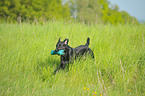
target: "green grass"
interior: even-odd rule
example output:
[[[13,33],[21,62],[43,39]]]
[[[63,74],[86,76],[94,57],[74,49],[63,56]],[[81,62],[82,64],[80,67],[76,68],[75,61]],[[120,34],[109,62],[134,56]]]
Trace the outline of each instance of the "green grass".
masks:
[[[93,95],[92,91],[97,92],[96,96],[100,96],[101,93],[104,96],[141,96],[145,95],[145,55],[144,40],[145,34],[144,25],[115,25],[117,26],[109,25],[84,25],[80,23],[51,21],[44,24],[32,24],[22,23],[22,25],[18,24],[1,23],[0,26],[0,96],[29,96],[33,95],[42,96],[91,96]],[[51,56],[50,54],[51,50],[54,50],[59,37],[64,37],[60,40],[62,40],[69,37],[69,45],[73,47],[86,43],[87,37],[90,37],[90,44],[89,46],[93,51],[95,55],[95,60],[88,59],[84,61],[76,61],[64,70],[60,70],[56,75],[51,76],[52,72],[56,69],[60,62],[60,56]],[[90,89],[88,90],[83,88],[85,87]]]

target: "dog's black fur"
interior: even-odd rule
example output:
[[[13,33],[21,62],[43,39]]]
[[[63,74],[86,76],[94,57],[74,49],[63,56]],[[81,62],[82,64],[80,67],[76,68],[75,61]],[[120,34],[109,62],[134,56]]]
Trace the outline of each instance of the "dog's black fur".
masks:
[[[59,38],[58,43],[57,41],[55,52],[58,52],[60,50],[64,50],[65,55],[64,53],[64,55],[61,55],[61,62],[57,69],[54,71],[54,74],[58,72],[58,70],[62,68],[63,70],[65,68],[66,64],[68,64],[72,62],[74,61],[72,60],[76,60],[78,57],[82,57],[88,54],[93,58],[94,58],[94,56],[93,52],[88,46],[90,43],[90,38],[87,39],[87,43],[85,45],[81,45],[75,48],[73,48],[68,45],[69,39],[65,39],[64,41],[60,41],[61,38]]]

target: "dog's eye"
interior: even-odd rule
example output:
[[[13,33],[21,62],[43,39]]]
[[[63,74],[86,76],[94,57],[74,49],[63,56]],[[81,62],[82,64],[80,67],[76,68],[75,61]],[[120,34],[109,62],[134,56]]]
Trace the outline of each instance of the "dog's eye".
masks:
[[[58,44],[59,47],[61,47],[61,44]]]
[[[66,47],[66,44],[63,44],[63,47]]]

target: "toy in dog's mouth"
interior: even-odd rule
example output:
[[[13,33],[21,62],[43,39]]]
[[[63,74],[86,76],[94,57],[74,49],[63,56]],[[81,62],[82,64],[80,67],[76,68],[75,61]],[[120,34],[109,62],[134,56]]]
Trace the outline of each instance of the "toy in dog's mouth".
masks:
[[[60,50],[57,52],[54,50],[52,50],[51,53],[51,55],[64,55],[64,53],[65,55],[64,50]]]

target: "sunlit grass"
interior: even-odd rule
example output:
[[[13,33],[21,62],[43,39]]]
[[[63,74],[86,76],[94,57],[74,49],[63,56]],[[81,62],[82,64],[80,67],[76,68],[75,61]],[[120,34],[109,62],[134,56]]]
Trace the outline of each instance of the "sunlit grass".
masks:
[[[19,95],[28,96],[32,95],[45,96],[45,95],[50,96],[89,96],[103,96],[107,95],[112,96],[127,96],[131,94],[133,96],[143,96],[145,91],[144,86],[145,78],[145,51],[144,44],[145,30],[143,25],[119,25],[115,26],[111,25],[86,25],[70,22],[72,23],[50,21],[44,24],[32,24],[22,23],[22,25],[5,23],[0,24],[0,88],[0,95],[5,95],[9,96],[14,95],[18,96]],[[90,37],[90,44],[89,46],[93,51],[95,55],[95,60],[88,59],[86,60],[76,61],[64,70],[60,70],[56,75],[52,75],[53,71],[56,69],[60,62],[60,56],[51,56],[50,54],[51,50],[54,50],[59,37],[63,37],[62,40],[69,37],[69,45],[73,47],[86,43],[87,37]]]

